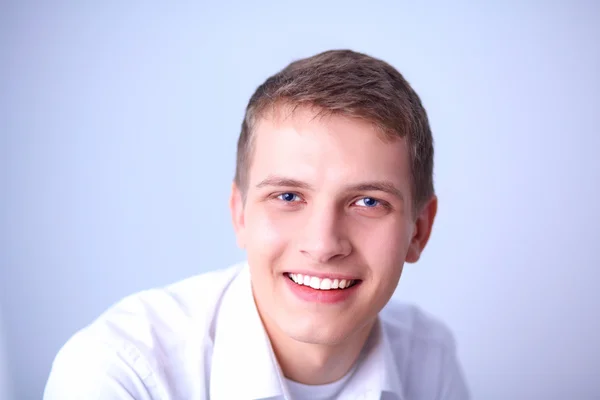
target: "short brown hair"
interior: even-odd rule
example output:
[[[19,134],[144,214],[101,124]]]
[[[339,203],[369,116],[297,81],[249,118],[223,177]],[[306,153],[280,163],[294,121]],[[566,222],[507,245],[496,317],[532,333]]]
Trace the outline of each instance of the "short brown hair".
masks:
[[[389,141],[399,137],[407,137],[411,174],[413,211],[418,211],[434,193],[433,180],[433,140],[426,112],[418,96],[401,74],[393,67],[385,62],[367,55],[349,50],[329,50],[313,56],[295,61],[260,85],[252,96],[247,106],[238,142],[235,181],[242,193],[246,193],[249,166],[252,150],[252,131],[258,119],[265,116],[267,108],[283,105],[314,107],[324,114],[332,114],[364,119],[373,124]]]

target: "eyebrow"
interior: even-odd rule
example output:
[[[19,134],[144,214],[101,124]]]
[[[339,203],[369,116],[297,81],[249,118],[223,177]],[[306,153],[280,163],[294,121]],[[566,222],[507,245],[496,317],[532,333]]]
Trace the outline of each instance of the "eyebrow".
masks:
[[[345,187],[345,190],[349,192],[363,191],[377,191],[387,193],[392,195],[404,202],[404,197],[400,189],[397,188],[392,182],[386,181],[369,181]],[[308,190],[315,190],[310,184],[295,179],[278,176],[270,176],[265,179],[256,185],[256,188],[261,188],[269,186],[280,187],[287,187]]]
[[[256,185],[256,188],[262,188],[267,186],[284,187],[289,187],[302,189],[309,190],[313,190],[312,186],[304,182],[297,180],[289,178],[278,176],[270,176],[265,179]]]
[[[401,191],[392,183],[388,181],[373,181],[369,182],[366,182],[355,185],[350,186],[346,189],[349,191],[378,191],[387,193],[392,195],[396,197],[402,201],[404,201],[404,197]]]

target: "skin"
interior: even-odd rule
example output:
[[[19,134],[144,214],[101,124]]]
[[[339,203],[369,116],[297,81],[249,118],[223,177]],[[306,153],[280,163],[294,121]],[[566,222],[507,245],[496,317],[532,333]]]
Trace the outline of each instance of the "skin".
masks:
[[[366,121],[340,116],[317,116],[312,109],[297,109],[293,114],[269,116],[260,120],[255,127],[254,150],[248,172],[248,188],[233,186],[230,201],[231,212],[238,243],[247,253],[256,305],[284,375],[297,382],[314,385],[334,382],[344,376],[356,361],[379,312],[390,299],[398,283],[405,262],[416,262],[428,241],[437,209],[437,199],[435,195],[414,214],[411,206],[411,179],[406,140],[399,138],[391,142],[382,140],[381,135]],[[349,298],[339,303],[327,304],[299,299],[290,288],[285,272],[332,276],[348,276],[361,281]]]

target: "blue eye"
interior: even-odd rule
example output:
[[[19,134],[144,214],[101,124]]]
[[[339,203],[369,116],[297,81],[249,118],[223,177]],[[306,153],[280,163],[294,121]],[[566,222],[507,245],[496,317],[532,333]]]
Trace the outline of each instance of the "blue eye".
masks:
[[[291,202],[298,201],[298,197],[296,194],[292,193],[285,193],[278,195],[277,198],[284,201],[285,202]]]
[[[375,207],[381,203],[377,200],[369,197],[365,197],[357,201],[355,204],[366,207],[371,208]]]

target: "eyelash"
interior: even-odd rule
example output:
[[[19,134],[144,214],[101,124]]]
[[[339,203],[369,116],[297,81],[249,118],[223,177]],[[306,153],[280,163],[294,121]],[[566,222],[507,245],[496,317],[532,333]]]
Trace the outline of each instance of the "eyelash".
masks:
[[[378,203],[374,207],[363,206],[357,206],[366,209],[375,209],[381,207],[388,209],[392,208],[390,204],[382,200],[372,197],[368,196],[364,196],[356,199],[352,202],[353,205],[359,201],[366,199],[371,199]],[[299,201],[286,201],[281,198],[282,196],[290,194],[295,196],[299,198],[303,198],[298,193],[290,192],[283,192],[274,195],[273,197],[278,200],[284,203],[296,203]]]

